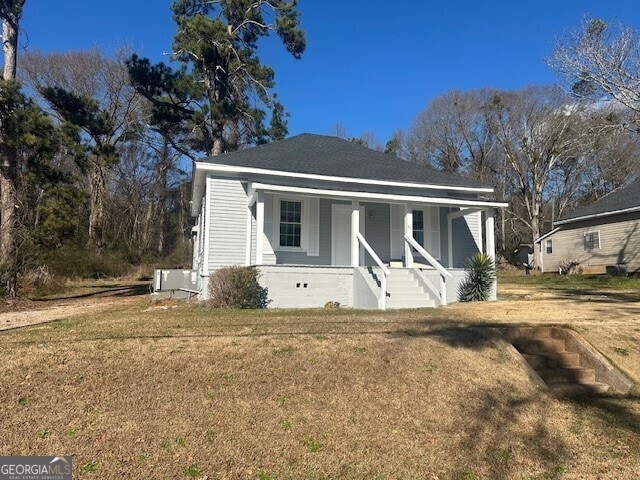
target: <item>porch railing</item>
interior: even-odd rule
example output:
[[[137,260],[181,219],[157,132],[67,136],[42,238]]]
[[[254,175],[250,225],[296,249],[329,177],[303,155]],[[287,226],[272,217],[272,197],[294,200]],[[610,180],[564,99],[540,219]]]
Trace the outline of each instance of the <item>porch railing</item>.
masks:
[[[418,243],[412,236],[405,234],[404,237],[405,241],[419,253],[430,264],[440,273],[440,301],[441,305],[447,305],[446,282],[446,278],[452,278],[452,274],[445,269],[441,264]]]
[[[359,242],[365,249],[381,269],[382,273],[380,290],[380,294],[378,298],[378,305],[379,309],[384,310],[386,309],[387,280],[387,276],[391,274],[389,270],[365,239],[360,232],[356,232],[356,237]]]

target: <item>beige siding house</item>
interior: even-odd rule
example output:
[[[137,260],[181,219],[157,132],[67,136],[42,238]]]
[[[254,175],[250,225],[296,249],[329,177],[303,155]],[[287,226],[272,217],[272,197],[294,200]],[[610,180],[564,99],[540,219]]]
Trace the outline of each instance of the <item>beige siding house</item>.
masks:
[[[191,208],[195,217],[193,267],[197,273],[200,296],[206,299],[208,278],[220,267],[235,265],[255,266],[260,270],[260,282],[269,290],[270,307],[321,307],[328,302],[359,308],[409,308],[444,305],[457,299],[457,286],[466,277],[463,267],[466,258],[480,250],[494,256],[494,208],[507,205],[491,199],[493,188],[467,179],[434,170],[334,137],[303,134],[282,141],[204,159],[194,163]]]
[[[596,274],[624,270],[630,273],[640,273],[640,181],[614,192],[589,205],[578,209],[555,222],[553,230],[540,238],[542,262],[541,269],[545,272],[558,272],[562,261],[578,261],[584,273]]]

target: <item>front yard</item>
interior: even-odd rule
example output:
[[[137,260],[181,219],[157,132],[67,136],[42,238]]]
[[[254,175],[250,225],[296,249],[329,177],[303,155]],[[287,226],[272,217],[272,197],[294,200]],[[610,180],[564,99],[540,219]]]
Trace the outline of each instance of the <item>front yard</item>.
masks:
[[[471,327],[493,324],[551,323],[571,325],[640,384],[640,295],[635,284],[614,285],[545,283],[536,278],[510,277],[503,279],[497,303],[452,305],[443,309],[388,312],[333,310],[293,311],[210,311],[195,305],[147,311],[148,301],[131,302],[109,311],[1,333],[0,455],[73,455],[74,478],[254,478],[323,478],[534,479],[633,478],[640,474],[640,408],[637,386],[629,398],[558,400],[535,387],[517,361]]]

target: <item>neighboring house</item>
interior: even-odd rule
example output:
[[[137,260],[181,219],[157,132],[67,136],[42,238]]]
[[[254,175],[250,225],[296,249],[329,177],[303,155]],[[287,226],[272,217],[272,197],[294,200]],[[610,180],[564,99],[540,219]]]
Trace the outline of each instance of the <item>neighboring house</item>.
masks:
[[[194,164],[192,191],[192,214],[197,217],[194,235],[193,269],[199,272],[198,289],[206,299],[208,278],[217,268],[233,265],[257,265],[261,274],[260,282],[267,287],[272,307],[317,307],[329,302],[360,308],[390,308],[434,306],[457,300],[457,286],[465,274],[462,268],[468,256],[483,250],[494,256],[494,208],[507,205],[486,198],[494,193],[492,188],[464,178],[440,172],[334,137],[303,134],[288,139],[244,150],[202,159]]]
[[[593,203],[580,208],[556,221],[552,230],[538,239],[541,244],[542,272],[558,272],[562,261],[578,261],[584,273],[596,274],[624,270],[630,273],[640,272],[640,181],[605,196]]]

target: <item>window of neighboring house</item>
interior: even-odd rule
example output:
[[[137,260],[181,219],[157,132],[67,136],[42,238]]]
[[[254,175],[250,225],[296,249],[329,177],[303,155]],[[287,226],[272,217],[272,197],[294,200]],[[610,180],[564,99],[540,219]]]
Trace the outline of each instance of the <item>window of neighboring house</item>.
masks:
[[[600,239],[599,232],[586,232],[584,235],[584,251],[590,251],[596,249],[600,249]]]
[[[551,239],[547,239],[549,240],[546,240],[546,254],[552,254],[553,252],[553,243]]]
[[[302,216],[302,203],[297,201],[280,200],[280,228],[279,245],[282,247],[301,247]]]

